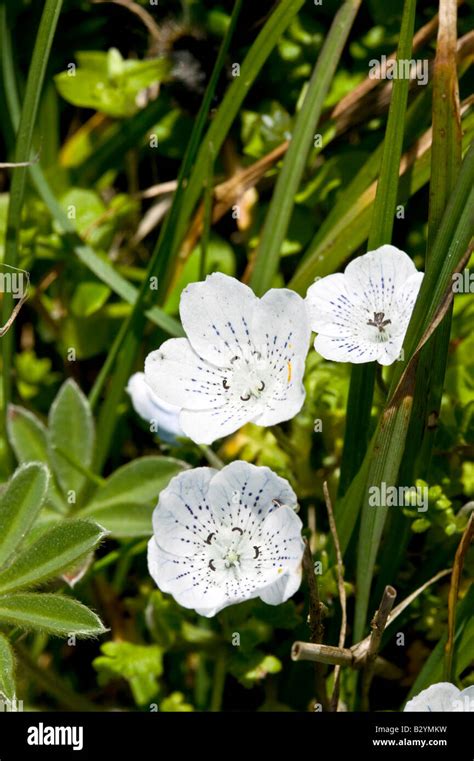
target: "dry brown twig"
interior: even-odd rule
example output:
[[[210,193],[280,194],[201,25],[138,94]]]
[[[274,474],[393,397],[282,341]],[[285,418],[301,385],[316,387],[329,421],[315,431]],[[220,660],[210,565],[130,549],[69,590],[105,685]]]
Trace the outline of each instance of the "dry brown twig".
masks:
[[[387,624],[389,615],[393,607],[397,592],[392,586],[388,585],[385,588],[380,605],[371,623],[372,632],[371,634],[365,662],[362,683],[362,709],[368,711],[370,686],[375,672],[375,662],[377,658],[383,634]]]
[[[324,628],[322,623],[323,613],[324,609],[320,600],[319,589],[317,579],[315,573],[311,550],[308,542],[306,540],[303,558],[303,567],[307,580],[309,591],[309,612],[308,619],[310,630],[310,638],[313,645],[321,644],[324,634]],[[330,703],[327,695],[324,668],[322,663],[315,663],[315,677],[316,697],[319,700],[324,711],[330,710]]]
[[[293,644],[291,655],[293,661],[309,661],[359,670],[365,666],[372,638],[372,634],[349,648],[324,645],[298,641]],[[432,577],[390,611],[385,624],[385,629],[393,623],[418,596],[430,586],[451,573],[451,569],[444,569]],[[402,675],[401,670],[377,654],[374,663],[374,675],[388,679],[399,679]]]
[[[448,601],[448,636],[445,648],[445,677],[447,681],[451,681],[452,677],[452,668],[454,651],[456,608],[458,597],[459,587],[466,555],[471,543],[474,539],[474,513],[472,513],[467,524],[456,552],[452,571],[452,575]]]
[[[341,624],[338,645],[340,649],[344,648],[347,629],[347,621],[346,594],[344,582],[344,569],[342,556],[333,509],[328,487],[326,480],[323,484],[323,490],[329,521],[330,529],[335,547],[337,567],[338,589],[341,608]],[[335,669],[334,676],[334,686],[331,701],[332,709],[337,712],[338,708],[341,666],[338,664]]]
[[[122,7],[135,14],[140,19],[147,29],[151,37],[157,42],[161,42],[161,37],[160,28],[150,13],[146,9],[134,2],[134,0],[92,0],[92,2],[96,4],[111,3]]]

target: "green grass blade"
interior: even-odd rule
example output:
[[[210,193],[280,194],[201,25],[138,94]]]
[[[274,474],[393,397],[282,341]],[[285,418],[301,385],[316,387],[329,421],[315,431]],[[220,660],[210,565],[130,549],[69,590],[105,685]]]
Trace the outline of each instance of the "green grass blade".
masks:
[[[287,231],[297,192],[321,113],[322,107],[360,4],[360,0],[347,0],[337,12],[320,54],[307,89],[303,104],[296,120],[289,148],[284,159],[265,222],[258,248],[251,280],[251,284],[256,294],[261,295],[268,290],[277,271],[282,247]]]
[[[456,61],[457,9],[456,0],[441,0],[437,46],[433,76],[433,138],[431,160],[430,200],[428,226],[428,242],[425,269],[429,270],[431,263],[431,250],[447,203],[461,165],[462,135]],[[428,419],[439,414],[448,354],[452,307],[432,338],[422,350],[417,370],[412,414],[399,479],[401,485],[413,484],[416,477],[427,480],[436,427],[428,424]],[[388,583],[402,561],[411,533],[408,518],[400,512],[392,516],[385,561],[382,565],[378,584],[380,590],[383,584]]]
[[[367,190],[379,175],[382,159],[384,142],[383,139],[345,189],[341,189],[336,202],[311,241],[303,258],[289,284],[292,289],[303,295],[316,277],[320,277],[333,273],[344,259],[332,256],[334,241],[338,238],[352,242],[352,234],[348,234],[347,226],[357,225],[358,214],[356,210],[366,208],[365,199]],[[414,139],[420,136],[420,127],[424,126],[431,90],[428,86],[413,102],[407,110],[405,130],[405,148],[409,147]],[[361,242],[367,238],[374,205],[370,202],[369,211],[364,229],[364,237]],[[347,256],[361,244],[353,245]],[[413,174],[415,174],[418,162],[414,162]],[[400,186],[403,186],[403,174],[400,180]],[[397,202],[402,202],[399,195]]]
[[[474,585],[471,585],[463,600],[458,603],[456,614],[455,644],[456,650],[455,672],[453,676],[455,680],[468,666],[472,665],[472,658],[474,650],[474,618],[472,614],[474,606]],[[443,669],[444,651],[447,637],[444,635],[429,656],[422,668],[410,691],[408,698],[413,697],[432,684],[443,681]]]
[[[73,168],[72,175],[80,186],[90,186],[95,184],[108,169],[120,167],[127,152],[140,146],[144,137],[157,123],[164,114],[164,105],[159,97],[135,115],[127,119],[121,120],[110,136],[98,145],[82,164]]]
[[[192,132],[178,176],[178,186],[173,198],[172,206],[164,222],[144,279],[131,313],[127,320],[123,323],[91,391],[90,400],[92,408],[97,404],[109,374],[117,358],[117,368],[105,403],[102,407],[98,423],[98,444],[94,463],[97,470],[101,468],[106,459],[115,426],[115,411],[121,398],[139,348],[143,326],[143,319],[140,313],[150,295],[149,284],[151,277],[157,277],[160,285],[160,293],[166,292],[162,282],[162,273],[166,271],[166,263],[172,259],[175,231],[182,209],[185,196],[189,190],[188,177],[195,160],[219,77],[225,62],[226,55],[235,30],[242,4],[241,0],[235,3],[231,20],[222,44]]]
[[[28,161],[31,157],[33,137],[44,78],[53,39],[62,5],[62,0],[46,0],[40,22],[31,60],[17,135],[14,162]],[[6,265],[16,267],[18,259],[18,251],[22,209],[25,195],[27,170],[24,166],[13,170],[8,207],[4,262]],[[3,374],[3,430],[6,429],[5,417],[7,408],[11,399],[12,383],[11,363],[14,340],[14,328],[12,327],[2,338]],[[2,324],[6,322],[13,309],[13,295],[5,292],[3,301]],[[2,4],[0,20],[3,28],[7,28],[6,7]]]
[[[132,306],[136,304],[139,297],[139,291],[117,272],[107,259],[100,255],[89,246],[83,242],[74,226],[62,209],[51,190],[39,166],[32,166],[30,171],[34,184],[40,196],[47,206],[52,216],[59,223],[65,234],[66,241],[70,244],[72,249],[79,260],[115,293]],[[146,315],[152,322],[172,336],[182,336],[182,330],[178,321],[164,313],[159,307],[153,306],[146,309]]]
[[[371,227],[368,242],[369,251],[391,241],[396,208],[399,179],[399,168],[402,152],[405,117],[410,79],[400,78],[394,81],[384,142],[380,173],[374,205]],[[352,366],[346,429],[341,466],[340,491],[348,486],[360,467],[368,442],[373,393],[375,382],[375,367],[373,363]],[[405,0],[397,56],[397,61],[410,59],[414,32],[416,0]]]
[[[166,285],[169,277],[169,267],[183,238],[190,217],[201,194],[207,171],[210,145],[217,156],[251,86],[283,33],[303,5],[305,0],[281,0],[252,45],[241,66],[240,73],[228,90],[201,145],[187,186],[173,240],[173,244],[162,260],[159,274]]]
[[[126,302],[133,305],[138,297],[138,290],[117,272],[105,257],[101,256],[81,239],[73,223],[67,216],[58,202],[39,165],[33,165],[29,170],[34,185],[39,195],[49,210],[51,215],[58,223],[65,234],[65,239],[70,245],[73,252],[84,265]],[[11,42],[6,23],[1,23],[0,27],[2,55],[2,68],[10,119],[16,129],[20,119],[20,113],[17,89],[13,73],[13,61],[11,55]],[[156,306],[150,306],[146,312],[148,319],[166,332],[172,336],[182,336],[183,332],[179,322],[164,312]]]
[[[457,16],[457,0],[440,0],[440,18],[437,49],[434,67],[433,102],[433,136],[426,269],[430,268],[432,249],[442,217],[461,165],[462,136],[456,56]],[[416,471],[419,478],[426,478],[437,427],[428,424],[428,418],[439,415],[445,373],[447,364],[452,312],[452,307],[421,354],[417,374],[419,380],[415,394],[413,416],[406,456],[407,463],[416,463]]]
[[[354,498],[353,508],[362,502],[362,516],[359,537],[357,572],[357,584],[358,594],[356,604],[354,637],[359,639],[364,632],[375,560],[387,512],[385,507],[371,507],[368,498],[368,487],[380,487],[383,481],[387,486],[394,486],[397,482],[398,472],[404,451],[413,398],[415,366],[412,362],[401,382],[401,377],[425,332],[435,316],[449,288],[453,274],[463,259],[472,233],[474,201],[474,144],[466,156],[457,182],[444,216],[433,249],[432,266],[425,275],[404,343],[405,361],[397,363],[403,367],[395,367],[387,405],[374,435],[373,454],[370,460],[367,482]]]

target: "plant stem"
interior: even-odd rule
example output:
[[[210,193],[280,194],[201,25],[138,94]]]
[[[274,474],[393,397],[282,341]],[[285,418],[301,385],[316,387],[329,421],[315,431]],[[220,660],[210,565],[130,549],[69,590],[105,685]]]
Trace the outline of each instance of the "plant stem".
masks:
[[[303,557],[303,567],[307,580],[309,591],[309,616],[310,638],[312,644],[318,644],[322,643],[324,632],[324,628],[322,622],[323,607],[320,600],[318,582],[315,574],[312,553],[308,542],[306,542]],[[326,688],[325,671],[324,666],[318,662],[315,665],[315,678],[316,698],[321,704],[324,711],[331,710]]]
[[[390,586],[386,586],[379,608],[376,613],[372,622],[372,632],[367,653],[366,658],[362,681],[362,710],[368,710],[369,704],[369,696],[370,688],[375,669],[375,664],[385,628],[396,597],[396,590]]]
[[[221,711],[223,699],[225,684],[227,669],[227,659],[225,650],[220,650],[216,656],[215,665],[213,676],[213,683],[210,707],[211,712],[217,712]]]

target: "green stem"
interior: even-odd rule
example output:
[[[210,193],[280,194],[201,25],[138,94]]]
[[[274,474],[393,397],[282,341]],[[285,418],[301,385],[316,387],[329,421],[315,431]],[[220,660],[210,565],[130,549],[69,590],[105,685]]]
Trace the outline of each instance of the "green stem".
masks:
[[[68,463],[72,467],[78,472],[82,474],[86,478],[93,484],[99,487],[103,487],[106,482],[103,478],[94,473],[80,463],[61,447],[55,446],[54,448]]]
[[[216,656],[215,665],[213,676],[213,683],[210,707],[211,712],[221,712],[223,699],[225,684],[227,669],[227,659],[225,650],[220,650]]]

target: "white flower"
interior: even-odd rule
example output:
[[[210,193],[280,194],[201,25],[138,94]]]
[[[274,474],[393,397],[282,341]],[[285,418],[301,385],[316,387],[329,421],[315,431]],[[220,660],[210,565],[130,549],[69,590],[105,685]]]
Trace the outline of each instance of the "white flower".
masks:
[[[181,295],[180,316],[188,338],[170,339],[146,358],[145,369],[146,380],[159,398],[181,408],[180,423],[187,436],[197,443],[208,444],[235,431],[249,421],[262,426],[270,426],[293,417],[302,407],[305,394],[302,382],[305,360],[309,345],[310,329],[304,301],[295,293],[286,289],[273,289],[259,300],[249,287],[226,275],[216,273],[207,277],[206,281],[189,285]]]
[[[424,690],[406,704],[404,712],[474,712],[474,686],[469,687],[461,691],[453,684],[446,682],[441,682],[430,686]]]
[[[147,383],[145,378],[145,374],[141,372],[137,372],[130,377],[126,390],[131,398],[132,404],[135,410],[140,417],[154,426],[155,432],[165,441],[171,442],[175,441],[176,437],[184,435],[179,423],[179,415],[180,409],[159,399]]]
[[[166,489],[161,492],[153,517],[154,535],[148,544],[148,565],[150,573],[161,591],[171,594],[181,606],[194,609],[203,616],[211,617],[227,606],[258,597],[272,606],[284,602],[297,591],[301,582],[301,564],[304,546],[301,534],[302,523],[294,511],[297,499],[289,484],[266,467],[258,467],[243,461],[236,461],[219,471],[205,467],[183,472],[173,478]]]
[[[350,262],[343,273],[332,274],[317,281],[309,288],[306,299],[312,328],[317,334],[314,347],[324,358],[340,362],[363,363],[377,360],[382,365],[391,365],[399,356],[423,277],[407,254],[391,245],[385,245]]]

